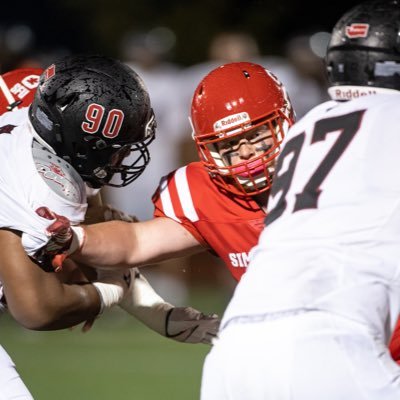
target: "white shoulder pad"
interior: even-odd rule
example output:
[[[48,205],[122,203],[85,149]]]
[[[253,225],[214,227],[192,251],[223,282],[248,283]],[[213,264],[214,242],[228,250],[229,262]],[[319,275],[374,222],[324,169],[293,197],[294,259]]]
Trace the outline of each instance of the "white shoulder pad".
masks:
[[[65,161],[42,146],[37,142],[33,140],[32,154],[37,170],[49,188],[59,196],[74,203],[82,203],[86,201],[86,192],[85,185],[81,177],[73,167]]]

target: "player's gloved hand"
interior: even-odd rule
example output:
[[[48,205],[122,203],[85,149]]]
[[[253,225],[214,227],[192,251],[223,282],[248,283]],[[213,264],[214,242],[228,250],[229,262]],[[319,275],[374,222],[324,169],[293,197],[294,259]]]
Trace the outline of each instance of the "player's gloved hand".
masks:
[[[46,232],[49,239],[45,245],[37,251],[34,257],[45,269],[52,268],[57,272],[62,269],[62,264],[66,257],[78,249],[83,243],[85,234],[83,228],[79,227],[72,227],[68,218],[57,214],[46,207],[41,207],[36,210],[37,214],[43,218],[55,221],[47,227]]]
[[[166,334],[165,336],[181,342],[190,343],[197,343],[212,344],[212,340],[217,337],[220,321],[216,314],[206,315],[199,311],[191,307],[173,307],[168,313],[166,319],[166,324],[165,328]]]
[[[85,216],[85,224],[92,224],[96,223],[109,221],[114,220],[119,220],[129,222],[136,222],[139,220],[134,216],[129,215],[108,205],[102,205],[100,206],[89,206]]]
[[[190,307],[175,307],[160,297],[154,290],[137,268],[131,268],[131,275],[132,283],[121,302],[120,307],[144,323],[148,327],[162,335],[177,341],[189,343],[202,343],[211,344],[212,339],[217,335],[219,324],[218,316],[214,314],[208,316]]]

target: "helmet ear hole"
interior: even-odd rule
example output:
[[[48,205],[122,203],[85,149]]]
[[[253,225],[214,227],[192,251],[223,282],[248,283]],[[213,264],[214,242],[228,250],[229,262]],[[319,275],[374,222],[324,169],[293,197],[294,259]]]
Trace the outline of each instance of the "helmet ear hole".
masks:
[[[59,109],[61,109],[61,111],[63,111],[70,105],[74,103],[79,96],[79,94],[77,93],[71,93],[71,94],[61,98],[61,99],[58,100],[56,104]]]
[[[96,141],[96,147],[98,150],[102,150],[106,148],[107,148],[107,144],[104,140],[100,139]]]

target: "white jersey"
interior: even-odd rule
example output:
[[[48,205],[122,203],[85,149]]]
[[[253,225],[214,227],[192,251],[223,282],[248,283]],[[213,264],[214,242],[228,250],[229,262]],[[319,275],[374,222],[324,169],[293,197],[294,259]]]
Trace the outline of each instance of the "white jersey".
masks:
[[[34,132],[28,118],[28,107],[0,115],[0,228],[9,228],[22,232],[22,243],[28,255],[32,255],[49,241],[45,229],[54,221],[40,217],[35,211],[40,207],[47,207],[52,211],[69,219],[72,224],[78,224],[83,221],[87,206],[86,199],[86,191],[84,183],[78,174],[71,166],[34,140]],[[1,282],[0,284],[0,299],[1,295]]]
[[[316,107],[290,129],[278,160],[277,172],[268,206],[268,216],[257,246],[252,250],[249,268],[239,284],[223,318],[222,327],[233,318],[305,310],[318,310],[327,311],[365,324],[386,342],[399,315],[400,303],[400,93],[364,97],[346,102],[329,101]]]

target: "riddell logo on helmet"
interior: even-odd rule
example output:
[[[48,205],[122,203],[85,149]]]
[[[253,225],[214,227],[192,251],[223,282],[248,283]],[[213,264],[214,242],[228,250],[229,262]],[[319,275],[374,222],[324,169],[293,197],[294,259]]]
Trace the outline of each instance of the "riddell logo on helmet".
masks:
[[[247,112],[243,112],[241,113],[240,113],[228,116],[215,122],[213,127],[215,131],[219,131],[228,129],[237,125],[239,125],[250,121],[250,118]]]
[[[346,36],[352,39],[357,38],[363,38],[367,37],[370,25],[369,24],[361,23],[354,23],[349,26],[345,26],[345,32]]]
[[[377,94],[376,90],[372,88],[368,89],[357,89],[353,88],[346,90],[342,90],[338,88],[334,88],[333,98],[337,100],[349,100],[357,98],[368,95],[372,95]]]

